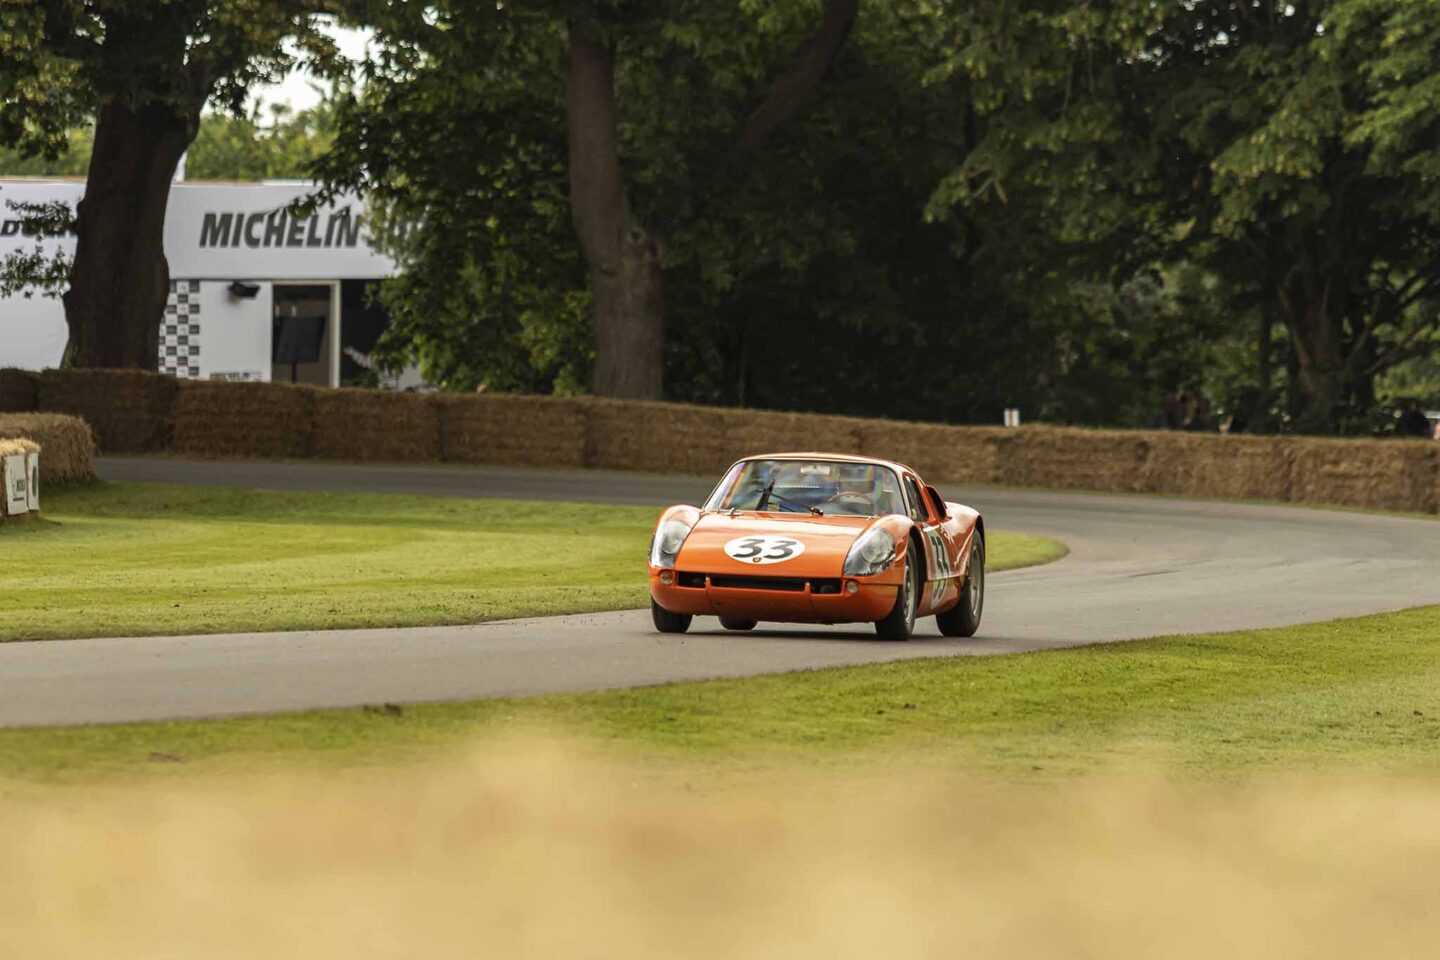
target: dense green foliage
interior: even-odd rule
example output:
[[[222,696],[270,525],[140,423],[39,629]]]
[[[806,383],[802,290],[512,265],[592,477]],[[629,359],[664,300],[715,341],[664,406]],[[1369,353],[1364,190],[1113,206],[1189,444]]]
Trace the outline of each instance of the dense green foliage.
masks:
[[[243,114],[207,113],[201,118],[197,134],[186,155],[186,178],[192,180],[227,180],[242,181],[304,178],[310,165],[329,148],[333,135],[333,113],[326,104],[296,112],[281,103],[262,111],[257,105]],[[93,127],[74,128],[67,135],[67,148],[56,157],[23,157],[17,149],[0,149],[0,176],[84,177],[88,169],[93,138]]]
[[[1404,200],[1427,188],[1426,171],[1410,169],[1428,129],[1390,103],[1395,91],[1366,87],[1392,71],[1422,87],[1426,68],[1378,38],[1404,6],[1353,0],[1254,19],[1244,4],[1158,15],[1147,5],[1118,1],[1099,6],[986,8],[930,2],[866,6],[819,97],[760,153],[740,159],[723,147],[812,18],[817,4],[741,5],[659,15],[646,4],[603,5],[616,51],[623,159],[631,202],[664,235],[668,393],[676,399],[988,421],[1009,404],[1046,419],[1136,425],[1152,419],[1164,394],[1205,394],[1258,425],[1362,428],[1378,375],[1422,346],[1434,317],[1421,243],[1429,223]],[[569,229],[565,173],[564,4],[513,10],[440,5],[425,16],[390,10],[362,95],[344,105],[338,148],[323,165],[331,182],[367,188],[395,221],[417,224],[393,245],[406,269],[386,295],[398,321],[385,344],[393,359],[417,357],[435,379],[456,388],[584,390],[588,357],[585,272]],[[1352,106],[1325,117],[1296,98],[1325,96],[1339,75],[1355,87]],[[921,358],[944,358],[940,369],[897,390],[894,373]],[[1378,168],[1348,182],[1355,154]],[[1336,276],[1351,282],[1343,297],[1324,290]]]
[[[943,182],[930,209],[938,215],[972,216],[978,207],[1005,205],[1033,225],[1053,219],[1048,245],[1094,270],[1157,262],[1190,263],[1220,279],[1225,309],[1253,317],[1256,366],[1248,386],[1299,429],[1365,429],[1375,397],[1375,376],[1426,349],[1440,319],[1440,265],[1432,255],[1440,227],[1440,166],[1437,161],[1440,18],[1433,4],[1408,0],[1337,0],[1299,4],[1260,2],[1023,4],[1004,13],[967,3],[916,3],[948,29],[936,48],[943,76],[966,76],[986,122],[984,139]],[[1290,395],[1278,404],[1276,366],[1283,366]]]
[[[590,387],[592,279],[572,228],[567,129],[567,36],[583,31],[613,56],[625,201],[663,252],[666,392],[672,399],[963,421],[995,421],[1002,406],[1020,406],[1030,419],[1133,426],[1152,422],[1166,395],[1205,396],[1255,428],[1369,433],[1381,408],[1407,396],[1440,401],[1433,370],[1440,316],[1440,15],[1427,0],[1240,0],[1156,5],[1145,0],[1024,0],[998,5],[939,0],[866,3],[812,96],[756,150],[737,148],[737,134],[783,76],[827,5],[820,0],[677,5],[641,0],[555,0],[519,5],[366,1],[341,12],[376,31],[360,84],[339,94],[334,113],[205,119],[190,156],[192,178],[319,174],[329,189],[362,188],[402,272],[382,293],[395,321],[380,347],[388,361],[419,360],[432,381],[452,389],[582,392]],[[92,108],[102,81],[131,96],[117,65],[59,46],[22,3],[6,14],[0,142],[53,154]],[[215,86],[211,102],[236,107],[251,81],[274,76],[296,57],[269,41],[298,28],[303,55],[324,71],[336,62],[307,19],[256,22],[230,39],[249,56]],[[216,22],[238,30],[248,5]]]

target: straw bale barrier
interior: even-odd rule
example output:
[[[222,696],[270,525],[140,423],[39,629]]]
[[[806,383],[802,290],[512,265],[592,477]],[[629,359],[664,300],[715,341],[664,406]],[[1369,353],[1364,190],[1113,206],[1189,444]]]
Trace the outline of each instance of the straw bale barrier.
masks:
[[[586,465],[586,417],[582,401],[557,397],[473,394],[435,397],[439,415],[441,456],[444,460],[497,465],[580,468]]]
[[[1432,513],[1436,512],[1436,443],[1422,441],[1332,440],[1298,438],[1290,441],[1293,458],[1290,499],[1296,502],[1339,505]]]
[[[175,402],[179,383],[172,377],[132,370],[67,369],[43,371],[39,376],[38,409],[47,412],[71,414],[85,419],[93,429],[100,451],[107,453],[155,452],[170,449],[173,441]]]
[[[85,417],[96,432],[74,420],[58,438],[33,437],[46,448],[41,467],[47,483],[89,477],[96,438],[105,453],[163,451],[206,456],[311,457],[366,461],[443,461],[562,468],[594,467],[711,476],[741,456],[767,451],[806,450],[862,453],[906,462],[934,481],[1316,503],[1434,513],[1440,510],[1440,444],[1417,441],[1260,437],[1027,426],[1012,430],[624,400],[502,395],[423,395],[352,389],[335,390],[280,384],[187,381],[130,371],[62,370],[36,374],[0,370],[0,403]]]
[[[93,479],[94,471],[95,440],[88,423],[71,415],[23,413],[18,414],[0,414],[0,441],[26,440],[38,444],[41,449],[40,465],[42,484],[57,485]]]
[[[32,412],[37,409],[39,380],[37,374],[29,371],[10,368],[0,369],[0,412]]]
[[[861,449],[865,454],[898,461],[912,467],[928,480],[973,484],[996,484],[1000,475],[999,452],[1002,443],[1008,440],[1007,431],[1001,428],[963,427],[907,422],[863,421],[859,431]]]
[[[1145,491],[1185,496],[1247,499],[1290,500],[1291,446],[1287,439],[1278,437],[1224,436],[1210,434],[1153,432],[1148,435],[1150,447],[1144,486]]]
[[[997,482],[1005,485],[1114,492],[1141,492],[1144,488],[1144,469],[1150,449],[1149,435],[1143,432],[1031,426],[1008,431],[997,442]]]
[[[700,475],[718,473],[744,453],[735,453],[728,435],[728,421],[737,411],[706,407],[654,402],[592,399],[582,402],[586,418],[586,465],[599,468]]]
[[[181,382],[176,401],[173,451],[181,454],[214,457],[236,456],[270,458],[301,458],[310,456],[317,388],[287,384],[187,380]]]
[[[361,461],[435,461],[441,459],[440,420],[434,397],[421,394],[379,390],[346,389],[315,391],[310,454],[318,458]]]
[[[860,453],[859,427],[866,421],[855,418],[757,410],[728,410],[724,440],[732,454],[725,464],[748,454],[793,450]]]

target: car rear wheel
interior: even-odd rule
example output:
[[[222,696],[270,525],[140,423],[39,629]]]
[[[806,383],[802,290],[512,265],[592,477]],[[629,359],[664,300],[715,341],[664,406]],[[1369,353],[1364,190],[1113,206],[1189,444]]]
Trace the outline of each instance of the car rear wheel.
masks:
[[[895,606],[887,616],[874,624],[879,639],[890,641],[907,641],[913,632],[919,600],[919,564],[914,542],[908,540],[905,575],[897,594]]]
[[[936,616],[938,627],[943,635],[953,637],[973,637],[978,630],[983,612],[985,579],[985,550],[983,540],[977,532],[972,545],[968,574],[959,602],[949,610]]]
[[[660,633],[683,633],[687,631],[693,619],[692,615],[675,613],[668,611],[661,607],[652,599],[651,609],[654,626]]]
[[[757,625],[757,621],[725,617],[720,617],[720,623],[722,627],[728,630],[739,631],[748,631],[753,629]]]

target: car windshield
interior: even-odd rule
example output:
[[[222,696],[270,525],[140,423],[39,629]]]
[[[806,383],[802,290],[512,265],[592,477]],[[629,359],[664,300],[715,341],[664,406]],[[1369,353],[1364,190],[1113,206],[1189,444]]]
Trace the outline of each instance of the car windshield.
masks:
[[[821,460],[761,459],[741,462],[732,468],[706,504],[706,509],[718,511],[818,512],[827,515],[874,516],[906,513],[897,476],[890,468],[872,464]]]

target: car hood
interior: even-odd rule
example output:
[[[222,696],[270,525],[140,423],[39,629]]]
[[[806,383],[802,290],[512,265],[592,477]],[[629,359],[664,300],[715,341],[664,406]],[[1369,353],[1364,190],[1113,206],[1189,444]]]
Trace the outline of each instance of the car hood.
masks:
[[[781,513],[739,514],[705,513],[695,525],[678,554],[676,568],[682,572],[747,574],[780,577],[840,577],[846,556],[855,539],[875,522],[875,518]],[[785,546],[784,541],[798,542],[802,547]]]

